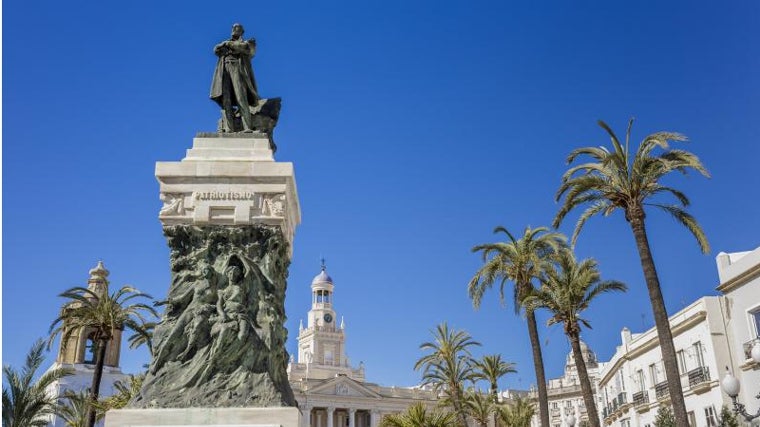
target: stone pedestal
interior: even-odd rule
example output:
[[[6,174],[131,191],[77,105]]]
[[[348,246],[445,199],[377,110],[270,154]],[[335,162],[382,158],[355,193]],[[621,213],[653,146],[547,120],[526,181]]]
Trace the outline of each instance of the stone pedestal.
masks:
[[[203,134],[193,139],[193,148],[188,150],[182,162],[157,162],[155,174],[160,184],[160,197],[164,204],[158,217],[164,226],[183,224],[190,225],[241,225],[264,224],[280,227],[289,244],[292,245],[295,228],[300,221],[300,210],[292,163],[275,162],[268,135],[255,134]]]
[[[298,427],[299,414],[286,374],[287,361],[284,304],[287,274],[295,228],[301,219],[292,163],[274,162],[269,136],[256,133],[242,134],[202,134],[195,138],[184,159],[178,162],[157,162],[155,171],[163,204],[159,216],[170,251],[171,284],[163,304],[164,313],[153,335],[154,352],[143,387],[127,409],[108,413],[105,426],[264,426]]]
[[[300,420],[301,414],[297,408],[189,408],[187,409],[126,409],[109,411],[106,416],[105,424],[109,427],[150,427],[165,426],[188,427],[213,426],[236,427],[300,427]]]

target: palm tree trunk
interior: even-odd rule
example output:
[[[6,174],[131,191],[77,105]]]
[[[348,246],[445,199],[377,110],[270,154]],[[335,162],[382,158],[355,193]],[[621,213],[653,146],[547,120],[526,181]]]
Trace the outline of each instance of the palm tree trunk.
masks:
[[[663,359],[671,402],[677,427],[689,427],[688,418],[677,364],[676,353],[666,309],[645,228],[643,214],[631,217],[630,223],[635,239],[649,295]]]
[[[498,385],[495,381],[490,384],[490,396],[494,404],[493,408],[494,412],[493,415],[494,427],[499,427],[498,418],[498,409],[497,411],[498,403]]]
[[[108,340],[97,340],[98,346],[96,354],[95,367],[90,392],[90,400],[87,411],[87,427],[94,427],[96,420],[96,409],[95,404],[99,397],[99,392],[104,366],[104,362]]]
[[[549,419],[548,398],[542,355],[538,333],[537,324],[534,312],[531,310],[526,310],[526,314],[529,334],[532,349],[538,392],[538,404],[540,416],[540,426],[545,427],[550,427]]]
[[[580,382],[584,403],[586,407],[589,419],[589,423],[591,427],[600,427],[599,419],[595,403],[593,389],[590,381],[585,363],[583,359],[578,330],[577,323],[572,330],[566,333],[570,340],[574,358]],[[580,424],[580,419],[577,423]]]
[[[454,386],[453,406],[461,424],[461,427],[468,427],[467,416],[464,405],[464,399],[460,384]]]

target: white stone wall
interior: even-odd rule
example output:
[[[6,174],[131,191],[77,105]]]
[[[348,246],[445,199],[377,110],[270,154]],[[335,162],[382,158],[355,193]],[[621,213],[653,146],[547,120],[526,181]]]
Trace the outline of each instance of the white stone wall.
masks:
[[[670,317],[675,347],[679,355],[680,379],[684,394],[687,411],[693,414],[694,427],[711,426],[708,415],[719,414],[721,406],[730,402],[722,394],[719,384],[721,367],[730,362],[728,347],[728,331],[723,320],[723,297],[704,297]],[[642,333],[632,335],[623,330],[621,343],[612,359],[602,368],[600,384],[605,406],[600,412],[603,424],[612,426],[641,427],[653,424],[658,408],[669,403],[664,366],[655,328]],[[643,385],[640,379],[639,371],[643,373]]]
[[[754,397],[760,392],[760,366],[751,359],[745,352],[747,348],[760,334],[753,315],[760,312],[760,247],[752,251],[728,254],[724,253],[719,254],[716,259],[720,284],[717,289],[725,295],[724,309],[730,340],[728,350],[731,354],[731,362],[728,367],[736,378],[740,381],[741,387],[738,400],[746,405],[748,412],[755,414],[760,406],[760,401]],[[721,377],[725,374],[722,369]]]
[[[47,390],[49,394],[60,397],[68,390],[78,392],[91,387],[94,370],[94,365],[84,364],[76,364],[72,365],[63,365],[63,366],[74,370],[74,374],[66,377],[51,385]],[[99,394],[101,399],[113,395],[115,392],[114,383],[117,381],[128,382],[128,375],[122,373],[119,368],[109,367],[104,367]],[[53,416],[49,422],[48,427],[65,427],[64,422],[58,417]],[[56,363],[49,368],[49,370],[62,367],[62,365]],[[101,421],[95,424],[98,427],[103,427],[105,422]]]

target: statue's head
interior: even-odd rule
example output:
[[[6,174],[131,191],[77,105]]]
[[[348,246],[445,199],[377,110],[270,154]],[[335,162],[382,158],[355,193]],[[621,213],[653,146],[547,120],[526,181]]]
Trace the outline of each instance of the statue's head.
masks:
[[[227,277],[230,284],[238,283],[240,279],[242,274],[242,270],[238,266],[234,265],[228,266],[225,272]]]
[[[232,25],[232,37],[236,39],[241,37],[244,33],[244,29],[242,25],[243,24],[236,23]]]

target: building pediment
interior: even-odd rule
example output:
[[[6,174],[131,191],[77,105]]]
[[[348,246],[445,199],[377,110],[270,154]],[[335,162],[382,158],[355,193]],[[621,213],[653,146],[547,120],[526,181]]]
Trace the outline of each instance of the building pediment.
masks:
[[[378,398],[383,397],[379,394],[360,383],[345,376],[339,376],[337,377],[325,380],[319,384],[314,386],[307,392],[310,394],[314,394],[334,396],[365,397]]]

